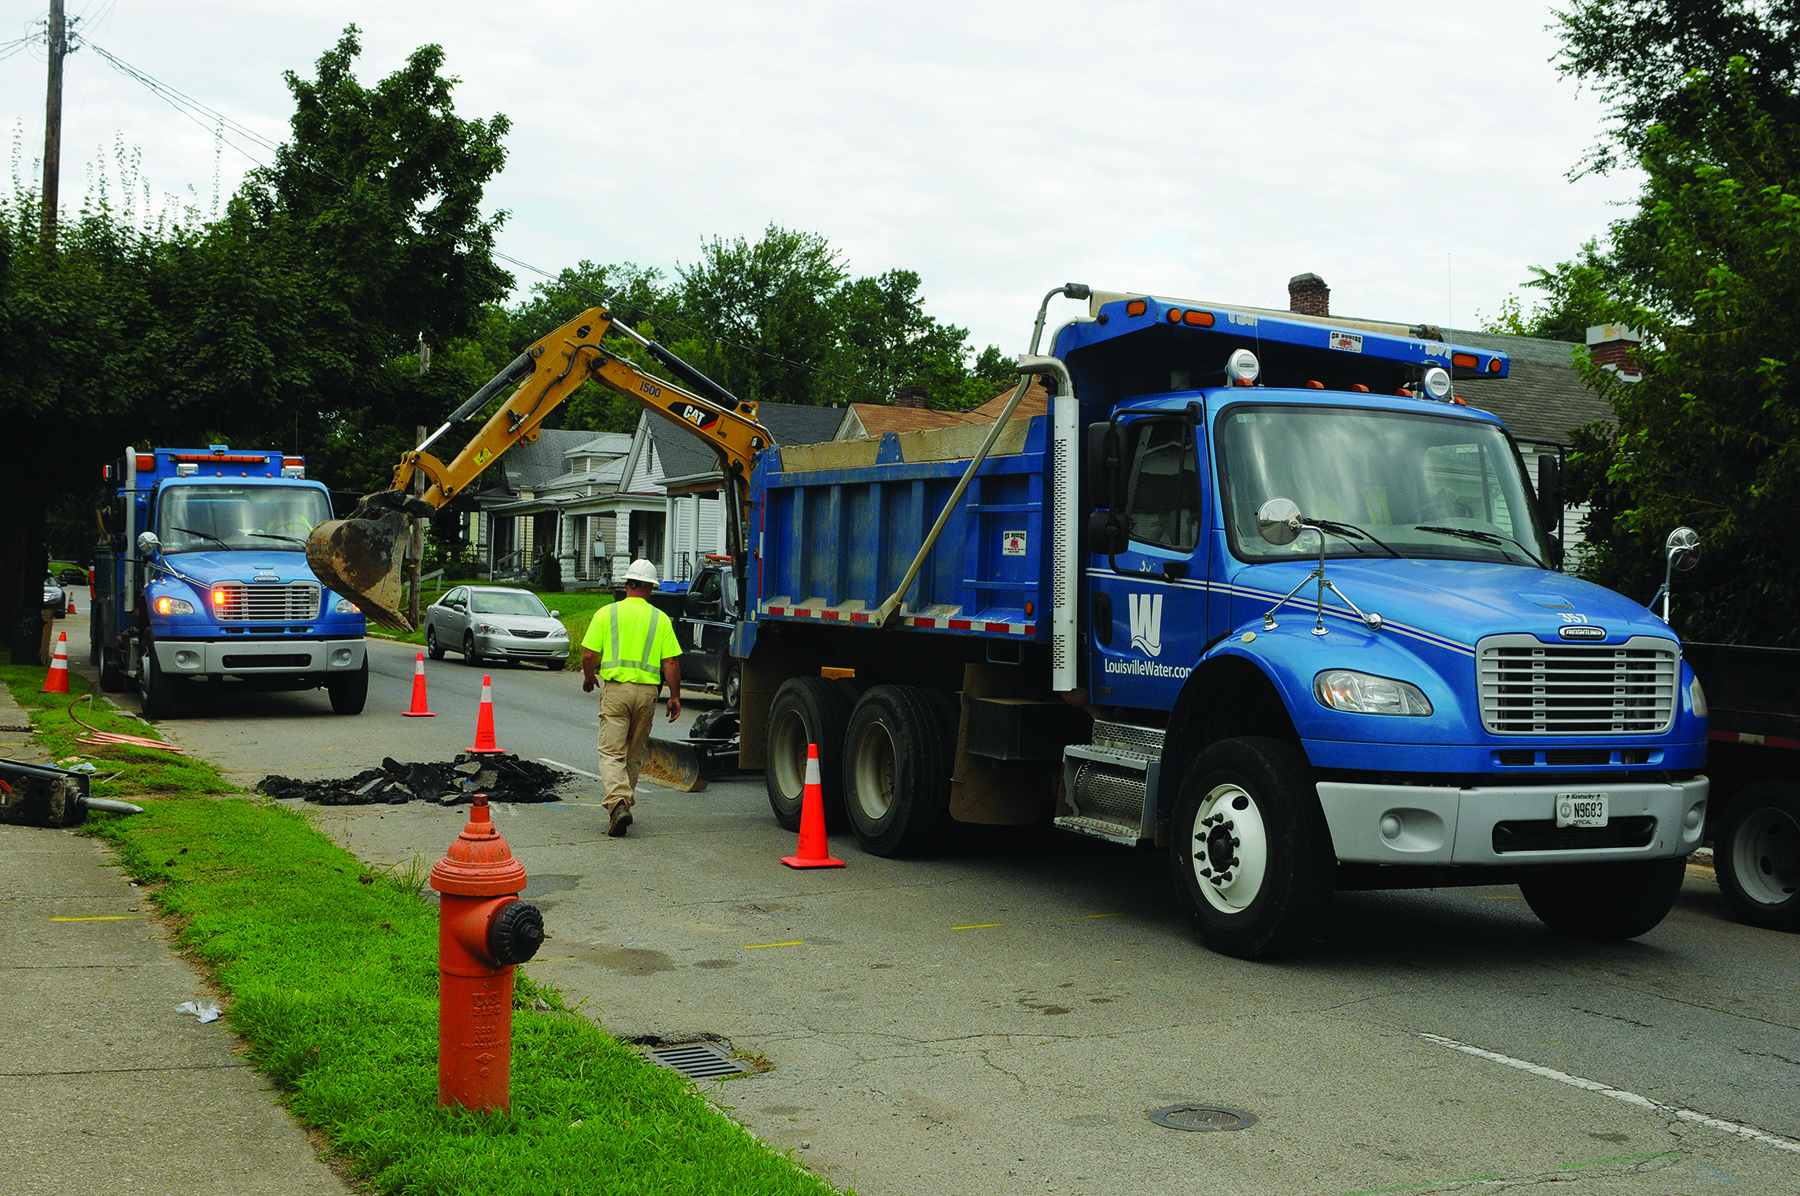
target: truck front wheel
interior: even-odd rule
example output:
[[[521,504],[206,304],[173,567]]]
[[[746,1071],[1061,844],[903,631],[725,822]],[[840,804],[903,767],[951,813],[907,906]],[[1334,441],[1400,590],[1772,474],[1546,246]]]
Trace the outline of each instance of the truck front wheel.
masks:
[[[1183,780],[1172,821],[1170,859],[1175,886],[1195,930],[1208,949],[1247,960],[1281,954],[1307,940],[1329,903],[1332,858],[1327,831],[1311,785],[1309,765],[1295,748],[1273,738],[1245,737],[1216,742],[1201,755]]]
[[[326,686],[334,713],[342,715],[355,715],[361,713],[365,707],[369,680],[369,667],[366,655],[362,667],[353,673],[334,676],[327,680]]]
[[[1741,921],[1764,929],[1800,930],[1800,787],[1771,780],[1748,786],[1731,800],[1714,847],[1714,866],[1719,886]]]
[[[902,685],[875,685],[862,694],[851,715],[845,738],[844,769],[844,800],[850,822],[862,849],[877,856],[903,856],[927,851],[937,843],[946,825],[953,749],[938,706],[923,689]]]
[[[169,717],[176,708],[176,688],[181,682],[169,679],[159,665],[154,644],[145,646],[141,669],[138,681],[142,713],[145,718],[154,720]]]
[[[809,744],[817,744],[826,823],[829,830],[842,830],[844,820],[840,762],[850,704],[841,686],[818,675],[788,678],[777,691],[769,709],[765,772],[765,784],[772,810],[783,829],[796,832],[800,823]]]
[[[1626,861],[1614,863],[1576,864],[1547,867],[1537,876],[1519,884],[1525,900],[1542,923],[1559,934],[1596,941],[1619,941],[1638,937],[1657,927],[1673,906],[1685,875],[1685,857],[1671,859]]]

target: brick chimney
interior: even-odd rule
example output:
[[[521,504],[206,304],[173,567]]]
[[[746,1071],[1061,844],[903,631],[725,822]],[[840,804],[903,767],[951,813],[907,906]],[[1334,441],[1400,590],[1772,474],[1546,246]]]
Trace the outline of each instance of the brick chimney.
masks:
[[[907,385],[896,388],[894,395],[894,405],[898,407],[925,409],[927,405],[925,388],[917,385]]]
[[[1633,382],[1639,381],[1643,375],[1636,361],[1636,347],[1641,341],[1641,333],[1622,324],[1606,324],[1587,328],[1585,338],[1592,361],[1618,374],[1622,381]]]
[[[1315,274],[1307,273],[1291,277],[1288,284],[1290,303],[1290,311],[1308,316],[1329,317],[1329,300],[1330,290],[1324,280]]]

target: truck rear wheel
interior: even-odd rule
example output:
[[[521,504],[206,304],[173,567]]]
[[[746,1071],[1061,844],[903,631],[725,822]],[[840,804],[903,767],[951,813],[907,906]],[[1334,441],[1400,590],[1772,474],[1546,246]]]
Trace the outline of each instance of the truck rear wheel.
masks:
[[[778,823],[790,832],[799,830],[809,743],[818,745],[826,824],[829,830],[843,830],[844,816],[840,762],[850,705],[841,686],[818,675],[789,678],[777,691],[769,710],[765,772],[765,782],[770,804]]]
[[[1766,929],[1800,930],[1800,787],[1768,780],[1745,788],[1730,801],[1714,849],[1714,868],[1721,889],[1740,921]]]
[[[1175,886],[1196,933],[1211,951],[1246,959],[1279,955],[1307,940],[1329,904],[1332,858],[1327,831],[1311,785],[1309,765],[1295,748],[1271,738],[1245,737],[1216,742],[1199,757],[1182,782],[1171,827],[1170,860]]]
[[[852,712],[844,740],[844,801],[851,825],[863,850],[878,856],[905,856],[929,850],[941,837],[947,818],[953,746],[947,735],[939,706],[923,689],[902,685],[875,685],[863,693]]]
[[[355,715],[361,713],[365,707],[369,681],[369,667],[366,655],[362,667],[354,673],[338,675],[327,679],[326,686],[334,713],[342,715]]]
[[[1553,866],[1519,885],[1525,900],[1542,923],[1559,934],[1596,941],[1618,941],[1638,937],[1657,927],[1673,906],[1685,875],[1685,857],[1669,859]]]
[[[168,717],[174,713],[177,703],[177,688],[182,682],[168,678],[159,665],[154,645],[146,645],[138,683],[142,713],[145,718],[154,720]]]
[[[122,670],[117,651],[113,649],[101,648],[99,667],[99,681],[102,691],[108,693],[120,693],[126,688],[126,680]]]

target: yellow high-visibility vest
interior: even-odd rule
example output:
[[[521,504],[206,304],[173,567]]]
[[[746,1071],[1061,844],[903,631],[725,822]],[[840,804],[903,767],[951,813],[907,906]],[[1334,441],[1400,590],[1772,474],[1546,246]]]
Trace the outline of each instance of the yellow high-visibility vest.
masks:
[[[661,664],[664,659],[681,654],[670,617],[641,598],[629,597],[604,607],[593,618],[581,646],[602,656],[597,672],[603,680],[651,684],[661,684]]]

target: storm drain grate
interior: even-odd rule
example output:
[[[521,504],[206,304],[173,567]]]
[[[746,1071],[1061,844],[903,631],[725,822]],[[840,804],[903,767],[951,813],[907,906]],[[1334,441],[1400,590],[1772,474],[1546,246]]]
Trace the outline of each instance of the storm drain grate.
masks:
[[[732,1058],[722,1049],[712,1043],[695,1043],[676,1046],[652,1048],[648,1051],[649,1058],[657,1064],[697,1080],[715,1080],[750,1072],[748,1068]]]
[[[1153,1123],[1169,1128],[1192,1131],[1224,1131],[1245,1129],[1255,1124],[1256,1116],[1246,1111],[1203,1105],[1177,1105],[1149,1111],[1148,1117]]]

